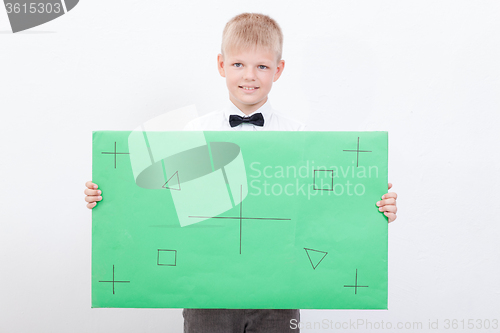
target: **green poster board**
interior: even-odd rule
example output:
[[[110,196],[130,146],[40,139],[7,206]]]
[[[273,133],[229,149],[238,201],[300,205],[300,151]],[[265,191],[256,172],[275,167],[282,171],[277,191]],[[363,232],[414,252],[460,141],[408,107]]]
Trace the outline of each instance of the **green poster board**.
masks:
[[[93,180],[103,192],[103,199],[92,211],[92,307],[157,308],[323,309],[387,309],[387,219],[375,204],[387,190],[387,170],[388,142],[387,132],[325,132],[225,131],[189,132],[98,131],[93,133]]]

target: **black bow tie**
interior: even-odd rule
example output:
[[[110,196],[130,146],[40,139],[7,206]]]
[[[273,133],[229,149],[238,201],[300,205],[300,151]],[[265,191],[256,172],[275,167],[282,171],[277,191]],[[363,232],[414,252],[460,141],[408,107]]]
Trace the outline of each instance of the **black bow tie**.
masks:
[[[239,125],[242,123],[249,123],[253,124],[257,126],[263,126],[264,124],[264,119],[262,113],[256,113],[249,117],[242,117],[238,115],[230,115],[229,119],[229,123],[231,127],[234,127]]]

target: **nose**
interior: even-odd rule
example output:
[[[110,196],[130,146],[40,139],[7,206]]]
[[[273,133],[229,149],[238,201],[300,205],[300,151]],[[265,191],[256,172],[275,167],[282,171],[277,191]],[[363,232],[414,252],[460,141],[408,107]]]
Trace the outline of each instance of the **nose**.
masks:
[[[244,72],[243,75],[243,79],[246,80],[254,80],[256,76],[255,68],[250,67],[246,67]]]

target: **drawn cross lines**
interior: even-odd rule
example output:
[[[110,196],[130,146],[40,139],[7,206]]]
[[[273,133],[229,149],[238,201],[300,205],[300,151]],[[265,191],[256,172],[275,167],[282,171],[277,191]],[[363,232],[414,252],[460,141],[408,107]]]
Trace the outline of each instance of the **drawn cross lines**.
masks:
[[[352,287],[356,288],[353,290],[355,290],[355,294],[357,294],[357,288],[365,287],[369,287],[367,286],[362,286],[357,284],[357,279],[358,275],[357,272],[357,268],[356,271],[355,284],[353,285],[344,285],[344,287]]]
[[[117,155],[122,154],[131,154],[127,152],[117,152],[117,144],[115,140],[114,147],[114,152],[100,152],[103,154],[113,154],[114,156],[114,167],[116,170],[117,159]]]
[[[358,136],[357,145],[357,149],[355,150],[342,150],[345,152],[356,152],[357,154],[357,168],[359,165],[359,153],[362,152],[371,152],[373,151],[364,150],[360,150],[359,147],[359,143],[360,139]]]
[[[98,282],[103,282],[112,283],[113,289],[113,296],[115,293],[115,283],[130,283],[130,281],[123,281],[115,280],[115,267],[113,264],[113,277],[111,281],[100,281]]]
[[[239,220],[239,254],[243,253],[242,252],[242,224],[243,220],[267,220],[284,221],[288,221],[292,219],[286,218],[277,218],[255,217],[243,217],[242,200],[243,202],[242,195],[242,184],[240,187],[240,212],[239,216],[235,217],[227,217],[213,216],[215,217],[207,216],[187,216],[190,218],[202,218],[207,219],[205,218],[226,219],[234,219]]]

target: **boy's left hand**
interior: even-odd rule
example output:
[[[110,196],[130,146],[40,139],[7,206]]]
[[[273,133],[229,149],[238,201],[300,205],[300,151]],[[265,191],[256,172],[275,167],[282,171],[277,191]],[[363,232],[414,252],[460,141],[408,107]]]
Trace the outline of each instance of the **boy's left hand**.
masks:
[[[397,211],[396,203],[397,195],[395,192],[388,192],[382,196],[382,200],[377,202],[376,204],[379,208],[379,211],[384,212],[384,215],[388,216],[388,221],[389,223],[394,221],[397,217],[396,215]],[[388,183],[388,189],[392,189],[392,183]]]

